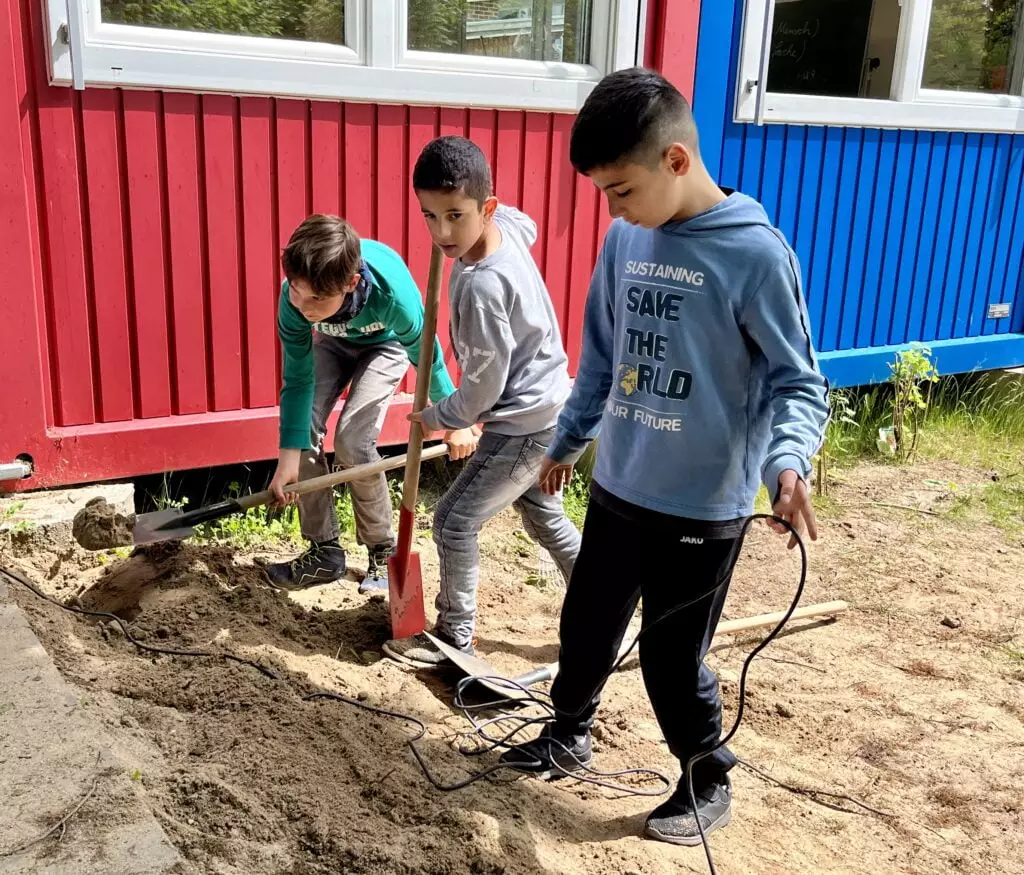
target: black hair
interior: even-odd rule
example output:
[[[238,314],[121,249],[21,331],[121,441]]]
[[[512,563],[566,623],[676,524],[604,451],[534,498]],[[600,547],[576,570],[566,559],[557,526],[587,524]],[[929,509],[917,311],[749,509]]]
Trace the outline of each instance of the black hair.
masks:
[[[424,148],[416,162],[413,173],[413,186],[414,190],[451,192],[461,190],[481,206],[492,193],[492,180],[490,168],[482,151],[475,143],[463,137],[451,135],[434,139]]]
[[[680,142],[697,151],[697,132],[691,108],[685,97],[667,80],[657,73],[643,68],[636,67],[610,73],[600,81],[587,98],[573,125],[570,146],[570,160],[577,172],[586,174],[597,168],[627,160],[653,166],[672,142]]]

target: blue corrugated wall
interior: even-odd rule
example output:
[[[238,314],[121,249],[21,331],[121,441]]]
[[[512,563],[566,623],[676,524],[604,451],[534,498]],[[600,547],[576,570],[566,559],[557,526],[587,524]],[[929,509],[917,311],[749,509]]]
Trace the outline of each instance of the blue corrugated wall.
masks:
[[[884,380],[896,349],[916,340],[933,348],[941,373],[1024,365],[1024,135],[741,124],[732,121],[742,21],[742,0],[703,0],[693,101],[704,160],[719,183],[757,197],[794,247],[802,266],[812,328],[824,371],[837,387]],[[997,320],[987,318],[991,303],[1011,303],[1011,317]]]

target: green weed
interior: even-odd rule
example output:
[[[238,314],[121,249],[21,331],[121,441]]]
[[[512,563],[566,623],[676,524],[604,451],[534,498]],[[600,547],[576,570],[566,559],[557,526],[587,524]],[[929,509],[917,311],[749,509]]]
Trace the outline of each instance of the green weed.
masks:
[[[244,514],[236,514],[215,522],[197,526],[195,536],[196,540],[230,544],[235,547],[244,549],[259,546],[273,542],[290,542],[299,543],[301,539],[298,510],[294,507],[288,507],[282,510],[261,506],[247,510]]]
[[[350,492],[347,489],[340,493],[335,492],[335,511],[341,532],[353,532],[355,529],[355,519]]]
[[[5,508],[0,508],[0,524],[6,523],[13,519],[15,515],[25,507],[25,501],[13,503]]]
[[[578,528],[582,528],[586,516],[589,500],[589,477],[577,470],[573,474],[569,484],[563,491],[563,503],[567,516]]]
[[[979,490],[959,494],[950,512],[951,517],[962,519],[984,519],[1001,530],[1011,539],[1024,542],[1024,485],[1002,482],[995,482],[984,486]]]
[[[160,491],[155,495],[150,496],[157,510],[165,510],[174,508],[183,509],[188,503],[188,497],[186,496],[179,499],[172,496],[170,489],[170,473],[164,473]]]

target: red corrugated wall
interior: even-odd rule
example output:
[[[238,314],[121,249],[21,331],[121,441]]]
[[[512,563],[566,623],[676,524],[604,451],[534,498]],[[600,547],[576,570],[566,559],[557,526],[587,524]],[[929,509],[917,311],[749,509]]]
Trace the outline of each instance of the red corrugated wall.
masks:
[[[594,186],[574,173],[567,159],[572,116],[566,114],[358,104],[142,91],[52,88],[47,85],[40,12],[33,0],[0,0],[0,173],[3,287],[3,391],[0,395],[0,462],[28,454],[35,463],[34,487],[275,457],[280,354],[274,329],[279,280],[278,253],[292,230],[311,210],[343,214],[361,233],[397,248],[421,283],[426,278],[430,243],[410,186],[410,168],[422,146],[438,134],[459,133],[477,141],[493,163],[498,197],[529,212],[540,228],[534,253],[556,305],[573,370],[578,356],[584,298],[607,217]],[[397,397],[381,443],[404,443],[409,396]],[[692,61],[684,50],[663,66],[692,85]],[[444,307],[438,327],[449,365],[455,375]],[[667,3],[652,3],[652,21],[663,35]],[[685,3],[695,25],[699,4]],[[412,392],[411,371],[402,391]]]

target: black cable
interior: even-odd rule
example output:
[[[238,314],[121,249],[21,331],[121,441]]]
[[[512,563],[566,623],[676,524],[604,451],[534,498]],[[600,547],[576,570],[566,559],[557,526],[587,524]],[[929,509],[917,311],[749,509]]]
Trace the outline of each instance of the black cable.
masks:
[[[553,722],[556,712],[545,695],[533,692],[510,679],[500,677],[468,676],[458,682],[453,702],[474,728],[463,736],[475,735],[485,743],[472,752],[460,747],[460,753],[474,756],[513,746],[510,740],[529,726]],[[694,765],[727,744],[736,734],[744,713],[747,674],[752,660],[780,633],[799,603],[805,586],[808,560],[806,548],[800,535],[789,522],[772,514],[759,513],[747,518],[739,536],[741,544],[751,524],[758,519],[779,523],[790,533],[800,550],[801,572],[795,595],[781,620],[745,659],[741,668],[737,713],[731,729],[713,747],[689,758],[684,769],[689,798],[711,875],[717,874],[708,840],[698,815],[692,774]],[[658,770],[642,768],[603,773],[579,761],[569,748],[552,737],[549,742],[560,746],[577,764],[579,771],[570,772],[556,765],[559,771],[582,782],[636,796],[660,796],[671,786],[671,780]],[[376,715],[404,721],[415,726],[418,732],[406,742],[429,783],[437,790],[447,792],[462,789],[503,769],[524,771],[505,763],[498,763],[453,784],[442,784],[432,773],[416,746],[427,734],[427,724],[414,716],[371,705],[336,693],[320,692],[302,697],[304,702],[321,699],[335,700]],[[0,567],[0,574],[25,586],[38,597],[70,612],[109,619],[117,623],[128,641],[141,650],[165,655],[208,658],[217,657],[252,667],[271,679],[282,680],[274,672],[257,662],[229,654],[158,647],[138,641],[119,617],[112,613],[92,611],[65,604],[47,595],[19,572]],[[505,712],[478,724],[471,713],[508,704],[507,700],[470,704],[464,700],[464,690],[480,679],[518,689],[524,695],[517,701],[547,710],[547,716],[530,717]],[[675,606],[642,628],[585,701],[589,702],[620,667],[646,633],[674,615],[714,595],[731,577],[727,575],[711,589],[697,597]],[[665,788],[656,792],[612,783],[604,779],[646,775],[663,783]],[[504,721],[518,721],[521,725],[501,738],[493,738],[486,733],[487,726]],[[584,705],[578,713],[567,715],[579,717],[588,706]]]
[[[711,756],[715,752],[726,745],[735,735],[741,723],[745,707],[747,673],[752,660],[776,638],[790,618],[797,607],[805,587],[808,562],[806,547],[799,533],[788,521],[772,514],[754,514],[746,521],[739,537],[744,538],[751,524],[757,519],[764,519],[780,523],[792,536],[800,550],[801,568],[798,584],[793,598],[786,612],[779,622],[759,644],[745,658],[740,673],[737,711],[732,727],[715,745],[708,750],[694,755],[687,762],[685,768],[687,788],[701,840],[706,856],[710,875],[717,875],[709,844],[697,810],[692,774],[694,765],[698,762]]]
[[[454,703],[474,726],[475,733],[488,743],[479,753],[488,752],[501,747],[510,748],[509,740],[529,725],[554,721],[555,712],[552,706],[511,680],[469,676],[458,681]],[[760,513],[747,518],[738,537],[741,544],[754,521],[762,519],[779,523],[790,533],[800,550],[801,568],[798,584],[793,599],[780,621],[745,659],[741,668],[737,713],[731,729],[711,748],[693,756],[687,761],[684,771],[689,798],[711,875],[717,874],[708,840],[698,814],[693,779],[693,766],[727,744],[736,734],[744,713],[747,674],[752,660],[778,636],[798,605],[805,587],[808,561],[805,544],[796,529],[787,521],[772,514]],[[549,717],[528,719],[522,726],[500,739],[490,738],[482,731],[488,724],[478,724],[468,713],[483,706],[468,706],[462,700],[462,694],[466,687],[477,680],[500,680],[527,693],[524,701],[544,707],[550,712]],[[642,628],[584,702],[588,704],[635,649],[641,638],[662,622],[704,600],[713,597],[732,577],[728,574],[711,589],[692,599],[675,606]],[[548,737],[547,743],[561,748],[580,770],[604,778],[644,773],[656,777],[669,787],[672,782],[663,774],[651,769],[639,769],[618,773],[597,773],[579,760],[567,746],[555,738]],[[662,795],[663,791],[652,793],[609,784],[603,781],[563,769],[552,762],[561,773],[583,781],[634,795]],[[584,704],[577,712],[564,715],[578,718],[590,705]],[[514,715],[505,715],[505,719],[525,719]],[[537,767],[544,765],[538,760],[530,765]]]
[[[37,586],[17,571],[0,566],[0,574],[26,587],[38,597],[67,611],[86,616],[104,618],[117,623],[126,639],[140,650],[162,655],[182,656],[197,658],[219,658],[251,667],[274,680],[281,680],[272,670],[254,661],[223,652],[218,653],[193,650],[180,650],[147,644],[136,639],[122,619],[113,613],[98,611],[93,611],[63,603],[41,591]]]

